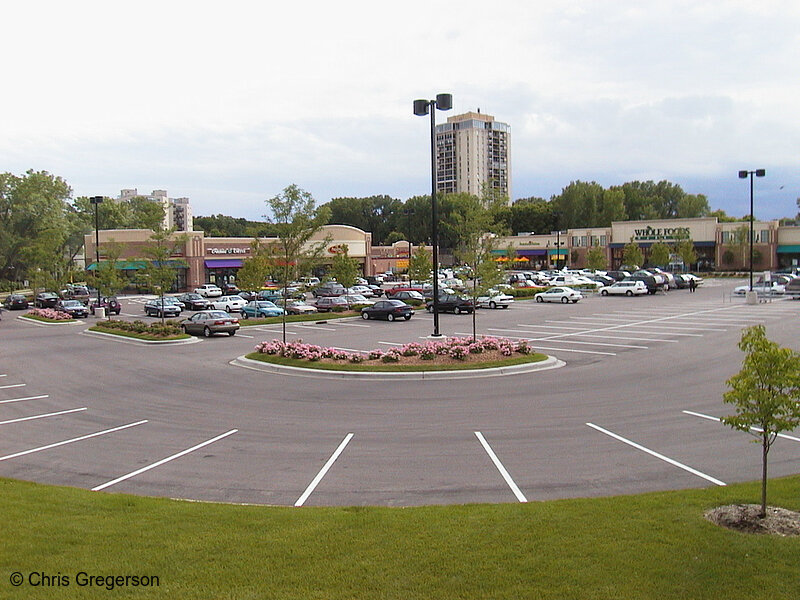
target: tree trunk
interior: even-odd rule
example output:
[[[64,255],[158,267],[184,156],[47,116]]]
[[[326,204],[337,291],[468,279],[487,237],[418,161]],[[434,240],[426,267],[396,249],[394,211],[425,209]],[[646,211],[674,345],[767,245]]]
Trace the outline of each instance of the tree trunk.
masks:
[[[762,435],[762,473],[761,506],[760,517],[763,518],[766,516],[767,495],[767,457],[769,449],[769,439],[766,433]]]

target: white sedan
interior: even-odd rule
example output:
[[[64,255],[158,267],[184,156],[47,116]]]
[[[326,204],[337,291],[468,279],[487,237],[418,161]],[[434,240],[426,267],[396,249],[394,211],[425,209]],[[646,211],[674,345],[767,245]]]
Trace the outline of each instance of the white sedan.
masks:
[[[785,292],[785,286],[776,281],[766,282],[761,282],[753,283],[753,291],[760,295],[783,295]],[[734,289],[733,294],[740,296],[744,296],[750,289],[749,284],[746,285],[738,286]]]
[[[481,296],[477,298],[477,304],[479,307],[498,308],[507,308],[509,305],[514,303],[514,297],[494,289],[488,291],[486,295]]]
[[[209,302],[210,307],[217,310],[223,310],[229,313],[232,312],[240,312],[248,303],[241,297],[237,295],[233,295],[231,296],[221,296]]]
[[[218,297],[222,296],[222,290],[217,286],[213,284],[204,284],[194,290],[194,293],[200,294],[202,296],[207,298],[212,297]]]
[[[570,302],[576,303],[584,297],[577,291],[565,286],[560,286],[551,288],[543,292],[537,293],[534,297],[537,302],[560,302],[566,304]]]
[[[599,289],[599,293],[604,296],[611,295],[624,295],[628,296],[641,295],[647,295],[648,289],[643,281],[638,280],[636,281],[620,281],[616,282],[611,285],[602,287]]]

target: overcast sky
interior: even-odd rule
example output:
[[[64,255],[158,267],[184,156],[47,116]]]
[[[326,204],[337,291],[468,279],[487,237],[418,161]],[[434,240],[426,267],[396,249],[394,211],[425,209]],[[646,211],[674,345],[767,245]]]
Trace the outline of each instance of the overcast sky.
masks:
[[[212,2],[199,1],[30,1],[5,4],[0,49],[4,58],[0,116],[0,171],[46,170],[65,178],[77,195],[117,196],[122,188],[166,189],[171,197],[189,196],[195,215],[222,214],[260,220],[266,211],[265,201],[293,182],[311,193],[320,205],[334,197],[385,194],[402,199],[430,192],[429,120],[412,115],[412,101],[445,92],[454,94],[454,111],[437,113],[437,120],[478,108],[511,126],[512,199],[531,196],[550,198],[573,180],[596,181],[606,187],[633,180],[668,179],[690,193],[707,194],[711,206],[740,217],[749,211],[749,184],[736,178],[738,169],[766,168],[768,177],[756,180],[756,218],[794,216],[800,191],[800,68],[800,5],[795,1],[612,1],[380,2]]]

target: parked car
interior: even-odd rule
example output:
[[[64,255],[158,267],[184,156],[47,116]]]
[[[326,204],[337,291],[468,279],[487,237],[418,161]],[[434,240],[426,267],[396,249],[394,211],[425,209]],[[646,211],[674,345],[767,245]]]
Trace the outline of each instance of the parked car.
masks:
[[[534,297],[537,302],[559,302],[567,304],[568,302],[576,303],[583,298],[581,293],[566,286],[556,286],[558,287],[553,287],[543,292],[537,293]]]
[[[226,333],[232,337],[240,327],[238,319],[221,310],[204,310],[196,313],[181,322],[181,327],[184,332],[189,334],[196,335],[201,334],[207,337],[217,333]]]
[[[400,285],[387,289],[385,293],[387,298],[392,299],[396,298],[396,294],[400,292],[404,292],[413,291],[423,295],[423,297],[426,292],[426,287],[422,285]],[[427,289],[432,289],[432,287],[428,287]]]
[[[425,298],[422,293],[412,290],[401,290],[397,291],[391,295],[390,299],[393,299],[405,301],[419,301],[420,303],[425,301]]]
[[[370,305],[376,302],[367,298],[363,295],[359,294],[346,294],[340,297],[347,301],[348,306],[359,305]]]
[[[642,281],[648,289],[648,293],[652,295],[658,291],[663,289],[663,284],[659,284],[654,276],[650,275],[632,275],[626,278],[622,281]]]
[[[178,305],[181,309],[181,311],[185,310],[186,306],[178,297],[174,296],[164,296],[163,298],[165,302]]]
[[[617,281],[623,280],[627,277],[631,277],[631,273],[629,271],[621,270],[612,270],[606,272],[605,275]]]
[[[50,292],[41,292],[37,293],[34,299],[34,306],[38,308],[55,308],[55,307],[60,299],[56,293]]]
[[[456,294],[440,294],[438,300],[438,312],[454,312],[455,314],[470,313],[475,309],[472,300],[466,299]],[[426,309],[429,313],[434,311],[434,304],[433,299],[426,300]]]
[[[7,310],[23,310],[29,308],[29,303],[27,299],[24,295],[20,294],[11,294],[7,296],[3,303],[3,307]]]
[[[198,293],[194,292],[188,292],[177,296],[178,300],[184,304],[185,308],[192,310],[204,310],[209,308],[209,301],[204,297]]]
[[[223,295],[238,295],[240,290],[235,284],[231,283],[226,283],[221,286],[221,288]]]
[[[757,292],[760,295],[783,295],[785,292],[785,286],[780,284],[778,281],[758,281],[753,284],[753,291]],[[748,292],[750,288],[749,284],[734,287],[733,294],[740,296],[744,296]]]
[[[346,294],[346,289],[341,284],[334,282],[327,282],[313,289],[312,290],[312,294],[315,298],[328,297],[336,297]]]
[[[514,303],[514,297],[510,295],[505,294],[498,290],[492,289],[485,295],[477,298],[477,303],[478,307],[487,307],[492,309],[499,308],[508,308],[509,305]]]
[[[641,295],[647,295],[648,293],[647,287],[643,281],[635,280],[637,281],[622,281],[616,282],[608,286],[605,286],[599,289],[599,293],[603,296],[614,295],[624,295],[628,296]]]
[[[78,300],[82,302],[88,302],[90,296],[90,292],[87,286],[83,285],[78,285],[68,284],[66,288],[60,292],[62,299],[69,299]]]
[[[800,277],[793,277],[791,281],[785,286],[785,294],[793,299],[800,299]]]
[[[89,310],[84,303],[78,300],[60,300],[57,304],[55,309],[68,314],[74,318],[79,318],[88,317]]]
[[[366,285],[355,285],[346,289],[347,294],[359,294],[364,296],[369,299],[375,295],[372,288]]]
[[[263,300],[254,300],[244,305],[244,306],[241,310],[242,319],[255,318],[263,318],[283,315],[284,310],[273,303],[274,302]]]
[[[315,306],[319,312],[328,312],[338,307],[347,310],[349,306],[346,300],[340,296],[328,296],[326,297],[321,297],[317,298]]]
[[[207,283],[202,285],[194,290],[195,293],[197,293],[206,298],[219,297],[223,295],[221,288],[220,288],[214,284]]]
[[[176,317],[180,315],[181,309],[179,305],[168,301],[165,298],[162,303],[161,299],[154,299],[146,302],[144,306],[145,315],[159,317]]]
[[[247,303],[246,303],[244,299],[237,295],[231,295],[227,296],[222,296],[209,302],[211,308],[219,310],[223,310],[229,313],[241,311]]]
[[[289,300],[285,309],[287,314],[291,315],[308,314],[312,314],[318,312],[316,307],[302,300]]]
[[[119,315],[121,312],[121,304],[116,296],[112,296],[108,297],[101,297],[99,305],[97,298],[93,298],[90,302],[89,308],[92,314],[94,314],[99,307],[106,309],[106,314],[114,314]]]
[[[392,321],[402,318],[409,321],[414,313],[413,308],[401,300],[395,300],[389,299],[387,300],[380,300],[376,302],[372,306],[364,307],[361,312],[362,318],[366,320],[373,319],[385,319]]]

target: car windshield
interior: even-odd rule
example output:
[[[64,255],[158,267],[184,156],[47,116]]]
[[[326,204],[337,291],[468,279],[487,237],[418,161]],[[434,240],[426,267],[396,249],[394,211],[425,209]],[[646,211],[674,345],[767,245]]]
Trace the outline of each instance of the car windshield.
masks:
[[[230,316],[227,312],[223,311],[208,311],[210,312],[206,313],[210,318],[230,318]]]
[[[269,301],[260,301],[257,303],[259,308],[276,308],[275,304]]]
[[[65,307],[71,307],[82,306],[84,305],[80,302],[76,300],[66,300],[68,301],[63,301],[62,304]]]

